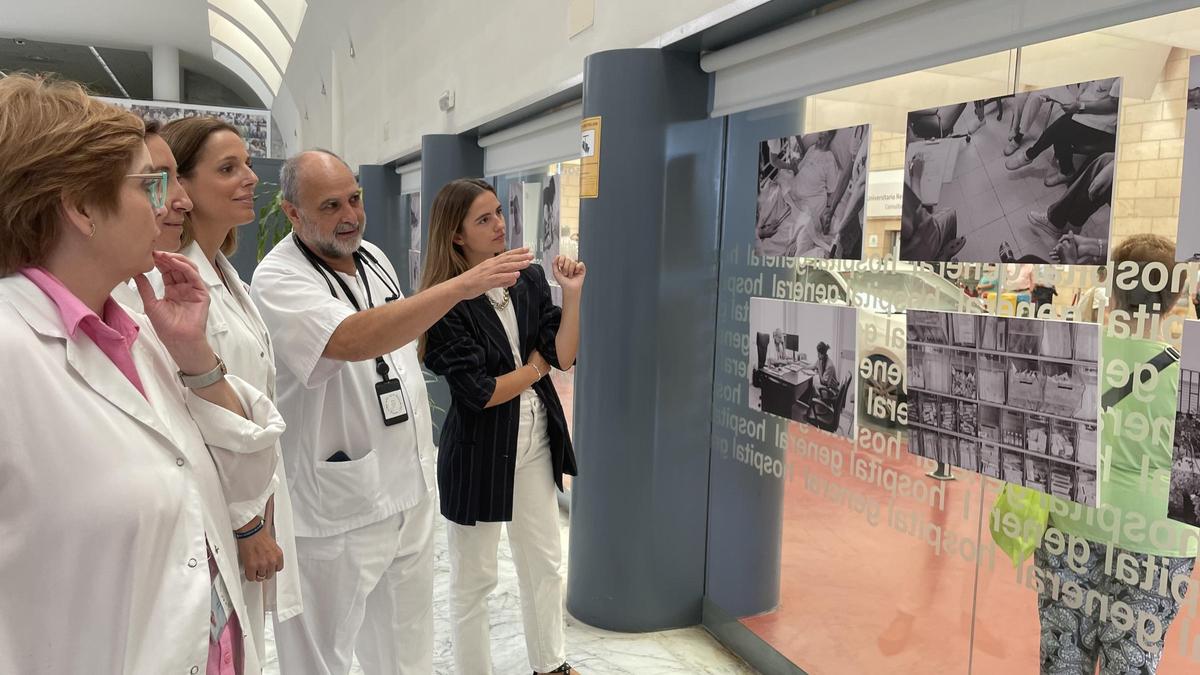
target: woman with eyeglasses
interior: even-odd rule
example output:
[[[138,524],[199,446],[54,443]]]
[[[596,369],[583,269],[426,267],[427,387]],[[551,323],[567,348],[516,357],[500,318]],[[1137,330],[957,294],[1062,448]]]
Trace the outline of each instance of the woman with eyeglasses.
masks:
[[[77,85],[12,74],[0,82],[0,242],[0,376],[9,385],[0,416],[0,672],[30,674],[73,673],[259,673],[261,656],[253,643],[243,643],[239,620],[247,614],[239,580],[234,529],[215,462],[241,461],[246,482],[265,490],[273,478],[277,439],[284,425],[269,398],[226,371],[204,331],[210,299],[195,266],[180,255],[153,251],[165,202],[165,174],[155,172],[139,118],[91,98]],[[109,295],[114,286],[134,277],[146,312],[129,315]],[[157,298],[144,274],[156,266],[162,275],[164,292]]]
[[[145,125],[145,142],[151,158],[152,172],[165,174],[155,186],[156,193],[163,202],[159,220],[160,233],[153,244],[156,251],[176,252],[180,248],[184,220],[192,208],[192,202],[179,181],[176,161],[169,147],[160,135],[161,125],[157,120],[143,118]],[[115,287],[111,296],[124,306],[138,312],[144,311],[135,283],[131,280]]]
[[[238,227],[254,222],[254,190],[258,182],[244,141],[235,127],[215,117],[199,116],[168,123],[160,134],[176,160],[179,179],[193,205],[183,222],[180,253],[196,265],[211,298],[206,336],[221,353],[229,371],[275,399],[275,358],[267,328],[238,274],[227,257],[236,249]],[[260,653],[265,647],[265,610],[271,610],[279,622],[299,614],[302,608],[296,567],[291,503],[281,457],[276,464],[276,479],[268,491],[257,494],[248,493],[235,465],[222,472],[232,520],[239,526],[238,549],[244,572],[243,589],[249,613],[244,622]],[[152,282],[157,286],[160,277],[151,275]]]

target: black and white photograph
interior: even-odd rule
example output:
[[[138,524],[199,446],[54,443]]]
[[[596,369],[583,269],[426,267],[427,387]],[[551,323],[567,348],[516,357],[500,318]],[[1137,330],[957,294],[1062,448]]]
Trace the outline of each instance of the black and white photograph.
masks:
[[[530,247],[532,249],[536,248],[536,238],[542,211],[543,186],[541,181],[526,181],[521,183],[522,194],[521,205],[523,211],[521,220],[522,224],[522,230],[521,245]],[[529,227],[534,228],[526,236],[525,231]],[[510,243],[510,248],[516,246]]]
[[[1183,335],[1183,342],[1181,351],[1179,397],[1176,418],[1168,509],[1168,518],[1200,528],[1200,322],[1186,320]]]
[[[855,387],[857,331],[857,311],[851,307],[795,302],[756,297],[751,299],[749,327],[751,342],[749,404],[751,408],[808,425],[847,438],[853,438],[855,423]]]
[[[421,215],[421,196],[419,192],[415,192],[404,195],[404,200],[406,207],[405,216],[410,228],[410,249],[416,251],[420,251],[422,238]]]
[[[1090,506],[1097,504],[1098,392],[1099,327],[1090,324],[917,310],[907,311],[907,354],[908,450],[914,454]]]
[[[554,281],[553,268],[553,261],[560,253],[560,209],[561,197],[560,178],[556,175],[549,175],[542,191],[538,249],[547,281],[553,286],[557,285]]]
[[[409,287],[413,294],[419,292],[421,280],[421,251],[417,250],[410,250],[408,256]]]
[[[1192,56],[1189,60],[1189,75],[1186,104],[1186,114],[1184,134],[1184,151],[1182,181],[1182,185],[1195,185],[1200,179],[1200,56]],[[1177,242],[1177,260],[1200,260],[1200,197],[1195,190],[1184,189],[1180,195]]]
[[[760,142],[755,227],[755,250],[758,255],[774,257],[803,257],[827,259],[861,259],[870,139],[869,124],[767,140]]]
[[[177,119],[205,116],[216,117],[236,127],[247,145],[248,152],[251,157],[269,157],[271,141],[270,112],[265,110],[256,110],[200,106],[188,104],[102,97],[97,97],[101,100],[129,110],[146,121],[156,121],[164,125]]]
[[[910,261],[1013,262],[1064,264],[1103,264],[1107,261],[1121,85],[1120,78],[1109,78],[920,110],[908,114],[899,259]]]
[[[523,209],[524,190],[522,180],[513,180],[508,183],[507,228],[507,244],[509,249],[518,248],[524,246],[523,223],[524,216]]]

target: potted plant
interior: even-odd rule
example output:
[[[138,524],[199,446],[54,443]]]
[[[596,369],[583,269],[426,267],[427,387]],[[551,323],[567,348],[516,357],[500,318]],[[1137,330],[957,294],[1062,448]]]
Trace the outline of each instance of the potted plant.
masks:
[[[274,189],[273,195],[268,203],[260,208],[258,214],[258,220],[256,260],[261,261],[268,251],[291,232],[291,224],[282,208],[282,192],[276,184],[263,182],[262,186],[268,194]]]

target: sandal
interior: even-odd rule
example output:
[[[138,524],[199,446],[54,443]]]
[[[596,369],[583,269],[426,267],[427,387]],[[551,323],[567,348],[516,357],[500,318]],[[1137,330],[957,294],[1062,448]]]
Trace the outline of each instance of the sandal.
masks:
[[[565,675],[569,675],[575,672],[568,662],[564,662],[563,664],[553,670],[549,671],[547,675],[551,675],[555,673],[560,673]],[[533,675],[537,675],[536,671]]]

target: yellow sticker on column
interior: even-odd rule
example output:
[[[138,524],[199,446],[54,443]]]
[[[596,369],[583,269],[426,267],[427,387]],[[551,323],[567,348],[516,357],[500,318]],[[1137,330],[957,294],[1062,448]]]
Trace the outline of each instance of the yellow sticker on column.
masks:
[[[580,198],[597,198],[599,193],[600,148],[601,136],[601,117],[595,116],[581,120],[581,159]]]

